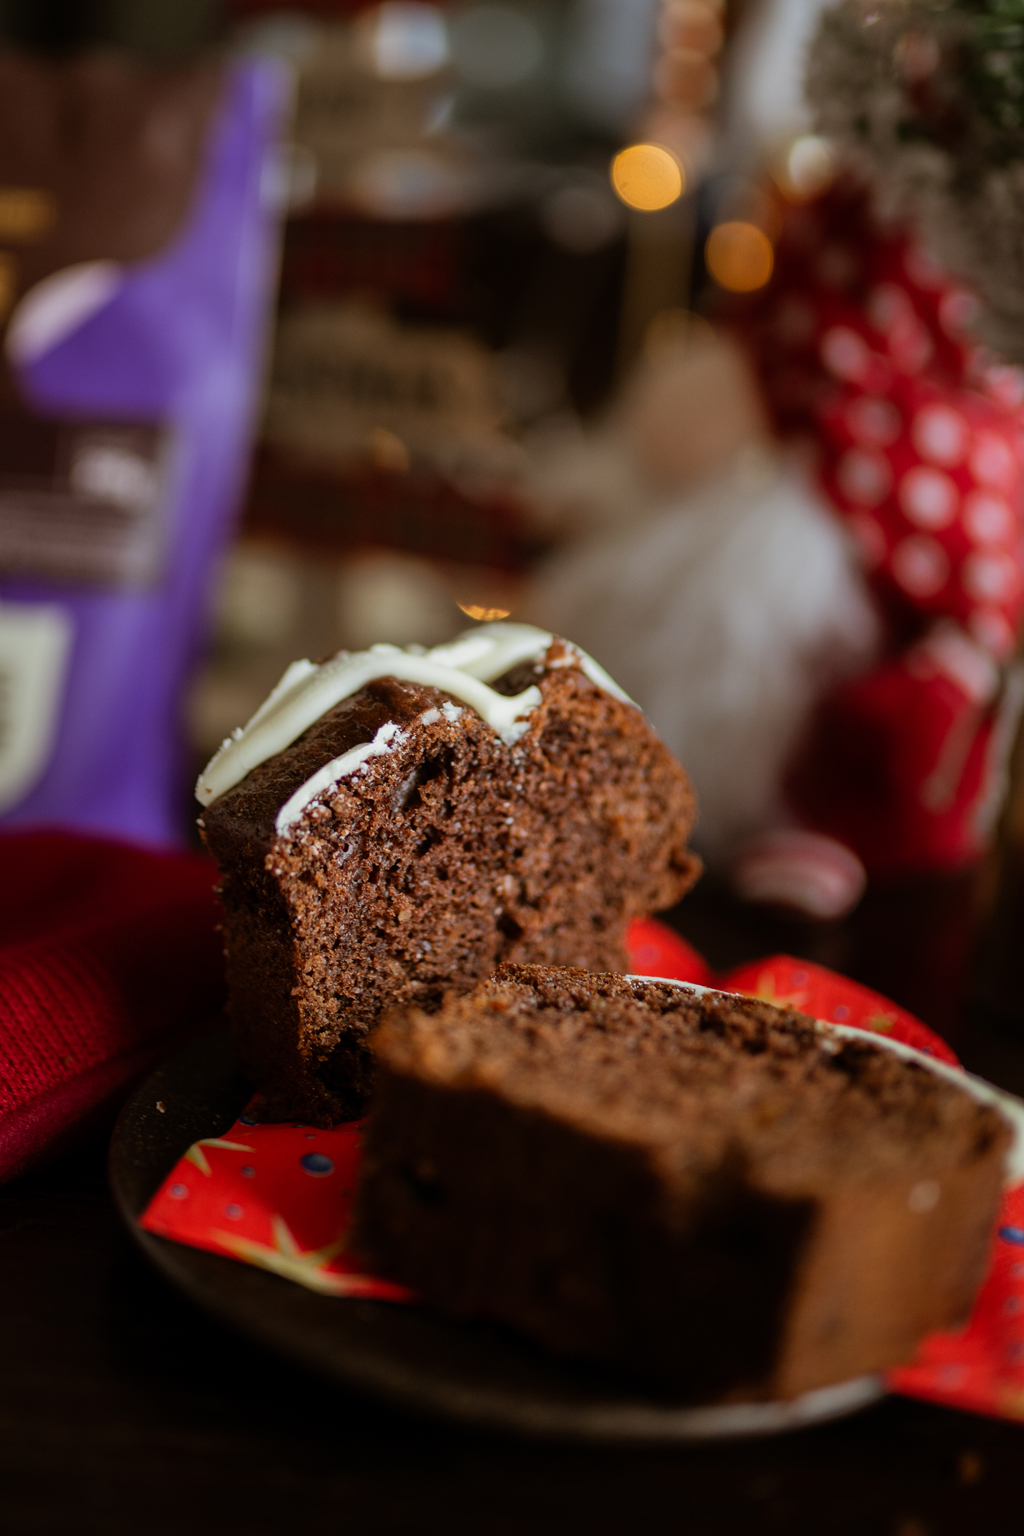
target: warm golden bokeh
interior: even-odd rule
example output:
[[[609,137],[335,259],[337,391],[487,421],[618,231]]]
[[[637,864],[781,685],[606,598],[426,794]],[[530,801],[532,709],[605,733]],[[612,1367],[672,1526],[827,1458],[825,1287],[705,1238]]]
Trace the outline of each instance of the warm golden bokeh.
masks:
[[[51,193],[43,189],[20,187],[0,187],[0,239],[14,243],[30,243],[44,239],[56,221],[57,213],[56,203]]]
[[[669,150],[657,144],[642,143],[627,147],[616,155],[611,165],[611,179],[615,192],[626,205],[640,211],[656,211],[669,206],[680,197],[685,188],[685,177],[679,162]]]
[[[772,245],[766,234],[754,224],[738,221],[730,221],[718,225],[712,229],[705,246],[705,259],[708,271],[718,285],[733,292],[752,292],[768,283],[773,268],[774,256]]]
[[[0,250],[0,321],[5,320],[13,306],[17,295],[18,281],[18,271],[17,264],[13,256]]]

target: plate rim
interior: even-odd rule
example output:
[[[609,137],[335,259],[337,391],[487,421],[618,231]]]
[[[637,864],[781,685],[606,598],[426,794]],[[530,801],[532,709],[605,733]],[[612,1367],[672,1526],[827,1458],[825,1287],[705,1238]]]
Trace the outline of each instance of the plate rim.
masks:
[[[256,1342],[314,1371],[404,1410],[459,1422],[466,1426],[552,1440],[643,1444],[699,1442],[765,1436],[804,1428],[854,1414],[888,1394],[882,1375],[868,1375],[820,1388],[789,1401],[677,1406],[663,1404],[610,1383],[607,1401],[575,1403],[502,1395],[500,1385],[493,1388],[434,1378],[385,1352],[348,1349],[341,1358],[319,1356],[305,1328],[268,1327],[259,1313],[238,1306],[237,1296],[225,1295],[217,1274],[248,1276],[243,1285],[259,1297],[295,1283],[225,1256],[144,1231],[137,1219],[154,1190],[141,1199],[126,1184],[123,1161],[132,1157],[129,1139],[136,1123],[157,1107],[163,1075],[185,1070],[187,1058],[211,1055],[210,1075],[216,1077],[216,1051],[223,1051],[227,1030],[213,1029],[175,1051],[139,1083],[121,1110],[112,1134],[108,1158],[108,1178],[116,1208],[137,1247],[165,1278],[204,1310]],[[367,1308],[390,1307],[392,1302],[323,1295],[294,1288],[325,1307]],[[155,1128],[166,1135],[174,1127],[174,1119]],[[174,1165],[171,1160],[159,1176],[158,1185]],[[444,1324],[459,1327],[457,1320],[444,1319]],[[561,1367],[572,1370],[571,1362],[558,1361]]]

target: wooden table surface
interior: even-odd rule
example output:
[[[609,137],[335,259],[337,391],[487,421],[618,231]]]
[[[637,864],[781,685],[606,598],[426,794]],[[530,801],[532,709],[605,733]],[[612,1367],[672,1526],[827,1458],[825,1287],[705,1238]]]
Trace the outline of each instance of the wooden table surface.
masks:
[[[481,1434],[392,1411],[281,1361],[204,1316],[149,1269],[120,1226],[105,1184],[105,1145],[97,1143],[0,1191],[0,1530],[7,1536],[137,1536],[327,1532],[510,1536],[514,1533],[660,1536],[664,1533],[921,1536],[1024,1530],[1024,1428],[893,1397],[849,1420],[770,1439],[647,1449],[541,1443]],[[780,949],[821,960],[880,987],[948,1035],[968,1065],[1017,1091],[1024,1091],[1024,1038],[965,1017],[963,1002],[972,891],[954,881],[943,888],[873,897],[850,924],[807,930],[740,912],[710,886],[688,899],[674,920],[721,967]]]

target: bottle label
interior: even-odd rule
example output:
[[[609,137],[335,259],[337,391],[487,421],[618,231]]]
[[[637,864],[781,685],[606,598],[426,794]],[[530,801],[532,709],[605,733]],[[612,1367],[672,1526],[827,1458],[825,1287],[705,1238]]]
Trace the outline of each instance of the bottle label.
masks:
[[[108,588],[148,588],[161,574],[166,543],[171,458],[170,434],[158,425],[44,418],[19,411],[0,414],[0,573]]]
[[[0,602],[0,814],[19,803],[34,785],[48,764],[56,736],[72,645],[73,625],[67,609],[54,603],[23,604]]]

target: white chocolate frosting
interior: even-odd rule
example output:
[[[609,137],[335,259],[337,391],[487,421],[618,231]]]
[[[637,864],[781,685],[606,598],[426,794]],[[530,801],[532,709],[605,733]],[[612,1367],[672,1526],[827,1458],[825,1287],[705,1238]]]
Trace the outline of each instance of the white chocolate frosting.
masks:
[[[195,797],[207,807],[255,768],[286,748],[329,709],[373,680],[388,676],[440,689],[462,700],[492,727],[508,746],[528,730],[530,712],[540,703],[540,690],[533,685],[512,698],[498,693],[488,685],[522,662],[542,659],[552,642],[553,635],[529,625],[500,622],[477,626],[449,643],[427,651],[381,644],[359,653],[342,652],[318,666],[307,660],[294,662],[247,724],[226,740],[198,779]],[[278,832],[287,831],[316,796],[359,768],[370,758],[394,749],[398,725],[384,725],[372,742],[359,745],[319,770],[292,796],[278,814]],[[569,644],[553,666],[578,666],[596,685],[624,702],[632,702],[595,661]],[[446,704],[444,714],[452,720],[452,705]]]
[[[1004,1168],[1004,1182],[1008,1187],[1024,1180],[1024,1102],[978,1077],[911,1046],[876,1033],[856,1027],[815,1019],[816,1028],[824,1036],[845,1040],[866,1041],[905,1060],[913,1062],[949,1082],[979,1102],[995,1108],[1010,1125],[1013,1132],[1013,1141],[1007,1153]],[[660,977],[629,975],[625,979],[642,983],[658,983],[701,994],[743,997],[743,994],[733,994],[698,984]]]
[[[372,742],[359,745],[327,763],[300,786],[278,811],[275,827],[279,835],[286,833],[315,798],[338,783],[343,778],[354,773],[372,758],[388,754],[405,739],[405,734],[395,722],[388,722],[380,728]]]

